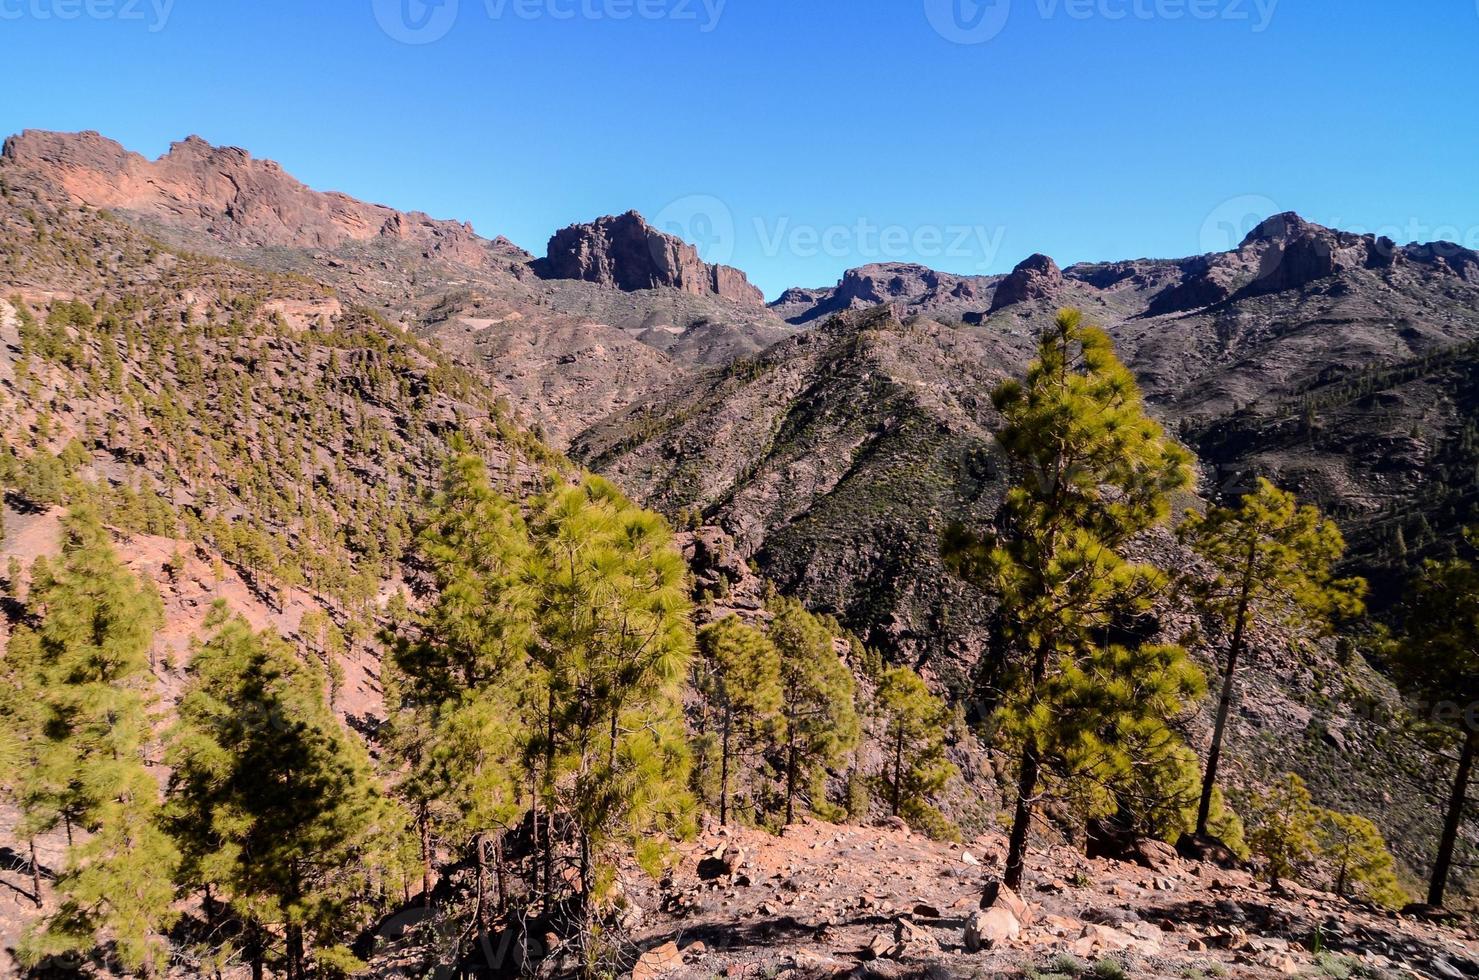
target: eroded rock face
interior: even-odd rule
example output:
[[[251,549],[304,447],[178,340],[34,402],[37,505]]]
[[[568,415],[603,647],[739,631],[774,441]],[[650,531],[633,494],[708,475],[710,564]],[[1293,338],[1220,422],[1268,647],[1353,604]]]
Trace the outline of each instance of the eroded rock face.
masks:
[[[1407,266],[1428,267],[1428,271],[1452,275],[1469,282],[1479,281],[1479,254],[1450,243],[1400,246],[1389,238],[1345,232],[1313,224],[1291,211],[1269,217],[1252,230],[1234,251],[1201,256],[1182,261],[1181,278],[1152,299],[1148,311],[1151,316],[1204,309],[1226,302],[1291,291],[1323,289],[1328,280],[1359,270],[1390,270]]]
[[[995,280],[990,277],[953,275],[911,263],[875,263],[846,271],[836,286],[829,289],[789,289],[770,306],[792,323],[805,324],[838,313],[886,304],[895,305],[901,314],[946,312],[958,316],[973,309],[978,313],[985,305],[983,298]]]
[[[316,191],[299,182],[274,161],[255,159],[244,149],[213,146],[196,135],[173,144],[166,154],[152,161],[95,132],[59,133],[29,130],[6,140],[3,153],[6,162],[44,175],[75,202],[96,208],[131,212],[166,225],[199,228],[227,243],[295,248],[331,248],[347,242],[385,239],[410,243],[435,256],[478,267],[493,260],[495,250],[466,223],[436,220],[418,212],[400,212],[390,207],[362,202],[339,193]]]
[[[1051,298],[1056,295],[1063,285],[1063,275],[1055,261],[1047,256],[1039,253],[1030,256],[1017,265],[1004,281],[998,286],[991,305],[992,312],[1020,303],[1036,299]]]
[[[763,304],[763,294],[749,283],[744,273],[728,266],[705,264],[694,246],[651,227],[637,211],[631,211],[618,216],[607,216],[585,224],[570,225],[550,238],[546,257],[536,264],[536,269],[544,278],[581,280],[631,291],[668,287],[697,295],[714,295],[724,299],[755,305]]]

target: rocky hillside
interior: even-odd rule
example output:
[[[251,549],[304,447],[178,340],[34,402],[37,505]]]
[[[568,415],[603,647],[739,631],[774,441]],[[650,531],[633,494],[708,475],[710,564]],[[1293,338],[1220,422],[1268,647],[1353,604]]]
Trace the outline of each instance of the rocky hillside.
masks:
[[[1479,938],[1471,931],[1401,918],[1298,885],[1271,888],[1243,871],[1180,858],[1168,846],[1139,863],[1090,858],[1067,848],[1044,849],[1034,860],[1047,870],[1021,896],[1007,895],[984,914],[976,905],[984,883],[997,875],[1006,842],[994,831],[955,846],[931,842],[896,826],[844,827],[809,821],[776,837],[747,830],[712,828],[686,852],[682,868],[655,889],[632,873],[632,931],[642,950],[633,978],[774,975],[793,977],[980,977],[1107,980],[1118,977],[1479,977]]]
[[[760,295],[737,270],[704,265],[690,245],[652,229],[635,214],[568,228],[552,237],[549,256],[539,259],[502,238],[484,239],[463,222],[442,221],[307,188],[272,161],[254,159],[246,150],[211,146],[198,138],[187,139],[153,162],[95,133],[65,134],[28,131],[7,140],[0,161],[0,178],[43,199],[105,210],[165,243],[272,271],[297,274],[331,286],[344,298],[459,355],[481,358],[496,393],[539,422],[546,438],[557,444],[680,373],[757,352],[795,330],[762,304]]]
[[[945,574],[938,552],[938,535],[953,521],[990,521],[1005,484],[993,459],[991,432],[996,416],[987,394],[1024,358],[1030,340],[1024,330],[998,335],[917,319],[901,322],[886,308],[843,315],[765,351],[673,386],[581,436],[571,449],[575,456],[671,514],[694,508],[731,532],[742,557],[753,557],[783,591],[795,592],[859,629],[866,642],[919,662],[930,658],[958,684],[960,666],[978,660],[985,613],[981,596],[969,595]]]

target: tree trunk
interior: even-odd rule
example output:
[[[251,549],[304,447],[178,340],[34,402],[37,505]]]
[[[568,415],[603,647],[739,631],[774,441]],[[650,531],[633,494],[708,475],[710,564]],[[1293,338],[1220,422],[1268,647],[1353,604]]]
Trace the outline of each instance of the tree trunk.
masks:
[[[41,881],[40,870],[33,837],[29,841],[29,847],[34,906],[38,908],[42,907]]]
[[[1453,787],[1432,875],[1428,897],[1428,905],[1442,908],[1458,834],[1462,821],[1468,786],[1475,761],[1476,752],[1479,748],[1479,732],[1471,729],[1466,734]]]
[[[546,818],[546,848],[543,856],[544,884],[547,900],[546,908],[553,895],[553,874],[555,839],[555,830],[553,810],[553,799],[551,799]],[[555,752],[554,690],[552,686],[547,693],[546,743],[545,752],[545,778],[551,782],[550,788],[553,797],[553,763]]]
[[[903,744],[903,727],[901,723],[898,727],[896,738],[892,793],[892,814],[898,817],[900,808]]]
[[[265,952],[265,941],[261,927],[254,919],[248,925],[247,953],[251,966],[252,980],[263,980],[265,972],[264,964]]]
[[[503,846],[503,833],[494,840],[494,864],[497,888],[498,909],[501,914],[507,911],[507,887],[505,877],[505,862]]]
[[[302,926],[294,924],[287,927],[285,931],[285,940],[287,956],[287,972],[288,980],[301,980],[305,976],[304,965],[304,950]]]
[[[785,822],[788,826],[794,822],[794,804],[797,758],[795,741],[793,736],[788,745],[787,782]]]
[[[1208,755],[1199,805],[1196,827],[1197,836],[1206,836],[1209,821],[1213,792],[1216,786],[1221,751],[1235,686],[1235,674],[1244,643],[1256,554],[1257,538],[1250,541],[1235,620],[1234,631],[1225,668],[1211,747]]]
[[[476,882],[475,886],[476,898],[474,921],[480,933],[486,930],[487,923],[486,900],[487,861],[485,836],[480,833],[475,836],[474,841],[476,864]]]
[[[423,906],[429,908],[431,903],[433,868],[430,841],[429,817],[426,803],[422,802],[419,807],[417,821],[420,840],[420,852],[422,867],[422,894]]]
[[[1020,765],[1018,793],[1012,828],[1010,833],[1008,853],[1003,879],[1005,885],[1015,891],[1020,893],[1030,828],[1032,821],[1040,771],[1040,761],[1036,750],[1030,743],[1024,748]]]
[[[732,713],[726,710],[722,732],[720,804],[720,820],[721,826],[727,826],[728,820],[729,788],[729,768],[731,739]]]

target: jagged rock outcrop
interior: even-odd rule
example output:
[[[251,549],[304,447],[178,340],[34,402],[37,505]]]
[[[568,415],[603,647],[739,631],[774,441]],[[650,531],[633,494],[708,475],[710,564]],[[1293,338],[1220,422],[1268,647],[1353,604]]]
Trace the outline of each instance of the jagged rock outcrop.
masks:
[[[1008,276],[997,286],[990,309],[992,313],[1007,307],[1032,300],[1054,298],[1063,287],[1063,274],[1054,259],[1039,253],[1030,256],[1018,264]]]
[[[793,324],[804,324],[850,310],[893,304],[903,313],[939,314],[949,313],[962,320],[967,310],[981,308],[995,278],[952,275],[912,263],[876,263],[848,270],[836,286],[829,289],[794,288],[786,291],[770,307]]]
[[[214,146],[195,135],[173,144],[166,154],[152,161],[95,132],[65,133],[28,130],[5,141],[3,155],[6,163],[42,174],[75,202],[96,208],[129,212],[167,226],[189,226],[230,244],[313,249],[383,239],[412,244],[427,254],[473,266],[486,264],[504,253],[476,235],[470,224],[433,219],[420,212],[401,212],[387,206],[364,203],[341,193],[314,191],[290,175],[276,161],[255,159],[245,149]]]
[[[1268,217],[1250,232],[1235,251],[1209,254],[1183,261],[1180,278],[1152,299],[1147,310],[1150,315],[1190,312],[1226,302],[1291,291],[1317,289],[1328,280],[1359,270],[1382,271],[1414,265],[1424,272],[1455,276],[1467,282],[1479,281],[1479,254],[1451,243],[1400,246],[1389,238],[1341,231],[1311,223],[1292,211]]]
[[[572,225],[556,233],[549,241],[546,257],[534,265],[541,276],[554,279],[572,279],[612,286],[628,292],[667,287],[698,295],[713,295],[727,300],[754,305],[763,305],[763,293],[748,282],[744,273],[731,267],[705,263],[694,246],[650,226],[638,212],[630,211],[622,215],[601,217],[590,223]]]

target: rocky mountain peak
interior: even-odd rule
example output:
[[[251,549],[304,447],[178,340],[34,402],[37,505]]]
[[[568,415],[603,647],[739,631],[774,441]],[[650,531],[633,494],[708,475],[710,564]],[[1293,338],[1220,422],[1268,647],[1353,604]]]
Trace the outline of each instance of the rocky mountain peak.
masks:
[[[401,212],[386,206],[362,202],[341,193],[313,191],[273,161],[255,159],[245,149],[215,146],[195,134],[172,144],[168,152],[152,161],[95,132],[65,133],[28,130],[5,141],[4,163],[31,172],[78,204],[124,212],[174,230],[200,234],[235,247],[333,248],[348,243],[385,238],[405,242],[432,256],[476,267],[498,259],[466,223],[436,220],[418,212]]]
[[[652,227],[639,212],[632,210],[620,215],[601,217],[592,222],[568,226],[550,237],[546,257],[535,263],[536,270],[543,278],[580,280],[615,287],[628,292],[666,287],[697,295],[710,295],[749,305],[764,305],[763,293],[748,282],[744,273],[729,266],[705,263],[693,245]]]
[[[1019,263],[997,288],[991,307],[992,312],[1029,300],[1049,298],[1057,294],[1063,283],[1062,271],[1053,259],[1040,253],[1035,253]]]
[[[1240,246],[1244,248],[1263,242],[1285,241],[1325,231],[1323,227],[1307,221],[1294,211],[1289,211],[1267,217],[1246,235]]]

